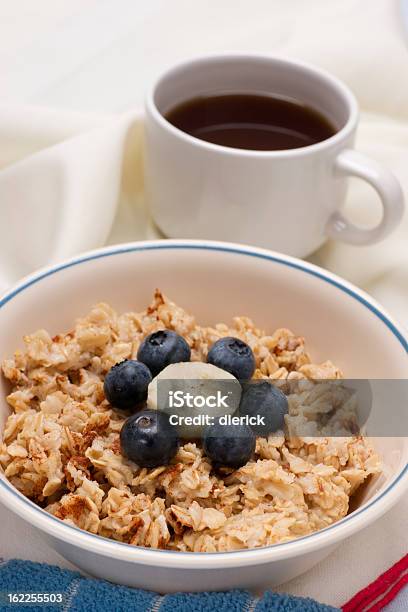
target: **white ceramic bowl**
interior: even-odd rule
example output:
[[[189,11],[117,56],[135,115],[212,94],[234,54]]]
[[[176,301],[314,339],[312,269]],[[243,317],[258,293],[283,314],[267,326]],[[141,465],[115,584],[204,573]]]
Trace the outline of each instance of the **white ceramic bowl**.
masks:
[[[156,287],[193,313],[200,323],[209,324],[229,319],[236,314],[246,314],[268,331],[284,326],[306,337],[308,348],[315,361],[330,359],[343,369],[347,376],[357,378],[408,378],[407,338],[382,308],[366,295],[348,283],[321,269],[293,258],[259,249],[228,244],[183,240],[139,243],[105,248],[38,272],[21,282],[0,301],[1,358],[8,356],[20,345],[22,336],[40,327],[56,332],[69,329],[74,319],[83,314],[97,301],[107,301],[120,311],[145,308]],[[7,507],[41,531],[49,544],[63,556],[89,573],[115,582],[163,592],[209,590],[250,587],[282,583],[306,570],[325,557],[340,542],[370,524],[391,507],[408,488],[408,440],[401,438],[376,438],[375,445],[383,457],[385,472],[368,487],[358,509],[339,522],[317,533],[289,542],[259,549],[225,553],[186,553],[145,549],[111,541],[82,531],[65,524],[42,510],[21,495],[1,475],[0,480],[0,499]],[[5,401],[6,386],[2,380],[0,411],[0,429],[10,411]]]

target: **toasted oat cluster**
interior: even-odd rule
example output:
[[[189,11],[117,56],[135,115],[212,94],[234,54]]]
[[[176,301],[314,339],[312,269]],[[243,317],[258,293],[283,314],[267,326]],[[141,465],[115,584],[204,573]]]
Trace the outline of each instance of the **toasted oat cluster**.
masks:
[[[235,317],[231,326],[219,324],[213,328],[199,326],[192,316],[156,291],[153,302],[144,312],[119,314],[106,304],[97,304],[85,318],[78,320],[73,331],[52,338],[44,329],[24,338],[25,349],[2,363],[4,376],[11,382],[11,391],[7,399],[12,409],[6,424],[0,449],[0,464],[10,482],[26,496],[63,521],[95,534],[134,545],[194,552],[213,552],[258,547],[286,541],[321,529],[344,517],[348,513],[350,497],[370,475],[380,471],[380,459],[356,428],[354,401],[341,385],[342,373],[329,361],[315,366],[305,350],[304,340],[283,328],[268,336],[245,317]],[[121,455],[119,434],[125,418],[113,410],[105,398],[103,388],[104,376],[113,365],[127,358],[135,358],[140,343],[147,334],[163,328],[172,329],[184,337],[191,347],[192,360],[205,361],[209,347],[219,338],[230,334],[250,344],[256,359],[255,379],[273,379],[284,391],[290,381],[289,408],[284,431],[257,440],[256,450],[250,461],[238,469],[215,470],[198,443],[184,443],[170,464],[152,469],[141,468]],[[333,397],[334,411],[327,411],[327,396]],[[329,383],[316,385],[315,379]]]

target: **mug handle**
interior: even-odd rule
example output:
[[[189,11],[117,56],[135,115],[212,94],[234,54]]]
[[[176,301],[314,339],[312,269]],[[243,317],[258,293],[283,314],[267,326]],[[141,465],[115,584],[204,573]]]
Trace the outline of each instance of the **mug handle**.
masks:
[[[348,221],[342,213],[336,212],[331,215],[326,227],[326,232],[331,238],[355,245],[368,245],[380,241],[392,232],[399,223],[402,217],[404,208],[404,199],[401,187],[396,177],[379,163],[364,155],[351,149],[345,149],[337,157],[334,163],[335,176],[342,177],[350,175],[367,181],[377,192],[381,200],[383,211],[383,215],[379,224],[371,229],[363,229]]]

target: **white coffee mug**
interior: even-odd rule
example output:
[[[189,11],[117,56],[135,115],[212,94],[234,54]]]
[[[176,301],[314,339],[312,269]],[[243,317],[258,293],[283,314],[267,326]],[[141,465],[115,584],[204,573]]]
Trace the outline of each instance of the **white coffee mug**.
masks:
[[[358,106],[353,94],[342,82],[321,70],[301,63],[275,57],[247,55],[220,55],[191,60],[172,68],[158,79],[146,97],[146,134],[145,169],[146,191],[155,223],[166,236],[178,238],[210,238],[251,244],[302,257],[308,255],[324,243],[329,237],[356,245],[367,245],[381,240],[397,226],[403,214],[403,195],[397,179],[383,166],[353,149],[358,117]],[[165,117],[166,113],[180,103],[198,96],[215,93],[244,93],[273,94],[299,100],[323,114],[335,127],[336,133],[326,140],[301,148],[285,150],[259,151],[225,147],[198,139],[173,126]],[[340,211],[345,199],[348,178],[351,174],[369,182],[379,194],[383,209],[382,221],[373,229],[359,228],[346,219]]]

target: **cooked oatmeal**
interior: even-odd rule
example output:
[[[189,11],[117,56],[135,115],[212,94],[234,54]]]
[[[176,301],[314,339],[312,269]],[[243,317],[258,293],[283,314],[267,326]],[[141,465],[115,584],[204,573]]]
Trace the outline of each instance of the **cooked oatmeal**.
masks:
[[[25,349],[2,363],[3,374],[12,384],[7,400],[13,410],[6,423],[0,450],[0,463],[9,481],[20,491],[50,513],[69,524],[99,535],[135,545],[184,551],[211,552],[257,547],[287,541],[323,528],[344,517],[348,512],[350,497],[370,475],[380,471],[380,460],[367,441],[357,433],[354,401],[341,385],[342,372],[332,363],[313,364],[305,348],[304,339],[283,328],[268,336],[247,317],[235,317],[231,325],[219,324],[213,328],[199,326],[192,316],[156,291],[152,304],[143,312],[118,314],[107,304],[97,304],[85,318],[78,320],[73,331],[51,337],[44,329],[25,337]],[[188,341],[193,361],[204,361],[212,344],[223,336],[236,336],[251,346],[256,360],[255,379],[271,379],[285,391],[290,380],[289,411],[285,418],[285,430],[257,440],[254,456],[240,469],[215,470],[198,442],[183,443],[169,465],[151,469],[141,468],[121,455],[119,434],[126,417],[112,409],[105,397],[103,383],[106,374],[113,365],[125,359],[136,359],[138,347],[147,334],[164,328],[174,330]],[[327,413],[327,394],[332,397],[337,410]],[[317,385],[314,380],[331,382]]]

